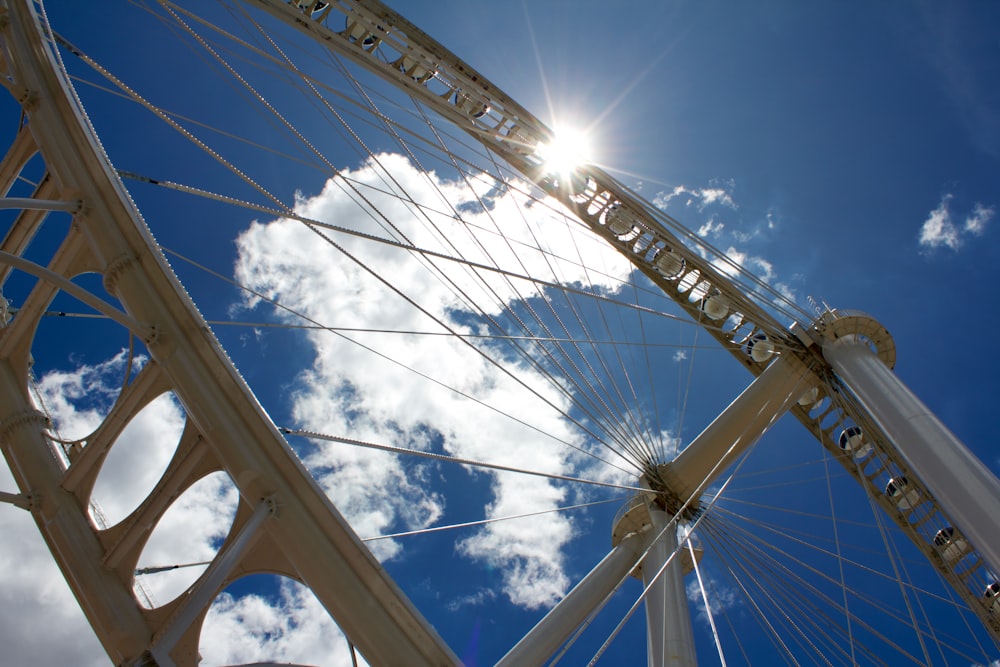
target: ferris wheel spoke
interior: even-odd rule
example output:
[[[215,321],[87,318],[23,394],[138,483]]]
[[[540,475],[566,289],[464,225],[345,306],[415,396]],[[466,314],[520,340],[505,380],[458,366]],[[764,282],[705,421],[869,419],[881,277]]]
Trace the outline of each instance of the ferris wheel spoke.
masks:
[[[311,321],[309,317],[303,314],[287,308],[278,302],[274,301],[269,297],[237,283],[231,279],[198,263],[183,255],[179,255],[168,249],[163,249],[167,252],[186,262],[190,263],[220,279],[252,293],[254,297],[268,301],[286,310],[292,315],[304,320]],[[312,326],[323,329],[328,328],[318,323],[313,321]],[[592,346],[596,346],[597,342],[591,340],[586,341]],[[446,331],[442,334],[454,336],[455,334]],[[580,295],[589,297],[591,293],[585,292]],[[618,302],[608,302],[618,306]],[[553,285],[554,288],[559,289],[559,285]],[[627,307],[629,304],[621,304]],[[462,338],[466,337],[463,333]],[[544,342],[544,338],[540,339]],[[572,339],[568,342],[572,343]]]
[[[858,625],[863,631],[873,633],[889,644],[901,648],[872,626],[859,611],[852,611],[846,600],[855,600],[881,617],[893,620],[932,640],[942,654],[945,647],[968,660],[975,660],[977,654],[982,655],[982,646],[966,645],[962,650],[960,640],[954,636],[944,640],[937,636],[933,623],[925,616],[922,623],[918,623],[914,615],[895,611],[886,605],[886,599],[873,596],[861,588],[847,586],[836,572],[827,573],[806,559],[792,555],[788,550],[779,547],[756,531],[751,531],[724,517],[724,513],[717,517],[707,526],[715,548],[725,549],[731,560],[739,564],[750,557],[760,563],[758,569],[763,573],[781,572],[773,582],[776,586],[781,581],[794,581],[796,590],[809,591],[808,605],[820,600],[844,618],[845,629],[839,631],[846,637],[853,635],[853,626]],[[914,587],[911,582],[901,582],[896,574],[879,572],[865,565],[817,547],[808,541],[781,534],[795,544],[818,552],[825,558],[836,558],[840,568],[847,566],[885,578],[905,588],[904,595],[937,600],[957,610],[962,608],[953,599]],[[844,602],[839,603],[808,580],[789,568],[791,564],[817,581],[824,581],[841,594]],[[837,623],[823,611],[816,609],[809,613],[828,616],[830,628],[837,627]],[[767,527],[755,521],[749,523],[754,529]],[[862,647],[861,642],[853,641],[852,646]]]
[[[377,30],[371,34],[376,35],[374,34],[379,33],[375,36],[381,39],[381,30]],[[355,54],[357,58],[360,62],[364,60],[360,53],[356,54]],[[749,291],[754,292],[756,288],[755,287],[751,287]],[[677,226],[671,224],[671,228],[673,229],[677,229]],[[404,26],[403,30],[403,33],[406,33],[406,28]],[[750,283],[743,283],[744,287],[745,286]],[[682,232],[681,236],[684,237],[684,235]],[[802,417],[801,413],[800,415],[799,414],[800,418]],[[592,171],[590,175],[593,175]]]
[[[606,423],[614,425],[616,422],[610,418],[613,414],[613,411],[606,406],[602,409],[609,417],[606,422]],[[644,438],[638,437],[634,437],[630,438],[626,438],[620,441],[623,443],[628,440],[632,440],[633,442],[642,443]],[[647,451],[647,455],[643,455],[636,453],[637,458],[645,458],[649,457],[649,453]],[[600,393],[592,390],[589,392],[589,394],[597,396],[601,395]],[[628,445],[623,444],[623,446],[630,449]],[[625,410],[625,414],[626,416],[630,413]]]
[[[564,481],[637,492],[643,491],[642,487],[637,487],[570,477],[481,461],[475,461],[417,450],[409,450],[398,447],[376,443],[359,441],[355,439],[303,430],[279,427],[282,432],[287,435],[300,436],[315,439],[401,454],[413,457],[428,458],[439,461],[451,462],[474,467],[538,476]]]
[[[839,625],[825,612],[819,612],[814,600],[806,598],[806,594],[797,591],[806,591],[833,605],[836,612],[841,615],[844,610],[836,608],[836,603],[827,598],[807,581],[786,567],[782,567],[779,562],[761,555],[760,546],[747,543],[742,540],[732,541],[721,531],[715,541],[715,547],[728,556],[729,569],[744,595],[750,596],[748,584],[758,591],[760,598],[751,605],[762,618],[770,618],[771,614],[764,609],[773,605],[777,617],[774,622],[794,626],[797,637],[803,632],[802,628],[794,624],[790,611],[797,609],[807,611],[794,614],[803,619],[803,623],[815,628],[812,616],[818,613],[828,621],[828,625],[823,629],[824,633],[838,632]],[[923,664],[875,629],[858,618],[857,623],[908,658],[918,664]],[[871,657],[877,656],[878,652],[868,647],[862,642],[856,642],[856,646]],[[766,621],[767,627],[775,627],[771,621]],[[808,641],[803,634],[797,641]],[[736,547],[741,545],[745,547],[737,551]],[[782,576],[775,573],[775,566]],[[841,651],[839,644],[833,643]]]
[[[54,284],[98,272],[130,340],[125,382],[97,435],[63,438],[53,427],[31,444],[54,449],[65,471],[42,480],[44,496],[67,504],[59,523],[39,526],[70,554],[78,536],[86,556],[63,567],[84,600],[109,587],[123,608],[146,595],[141,582],[129,589],[147,534],[179,494],[209,470],[225,470],[242,498],[222,546],[182,602],[145,605],[171,610],[128,615],[128,642],[109,639],[108,610],[98,612],[98,633],[118,663],[147,648],[140,636],[161,618],[177,619],[151,629],[170,641],[152,649],[159,660],[173,650],[196,651],[198,615],[237,573],[268,570],[313,584],[347,637],[370,660],[442,663],[457,659],[371,555],[399,538],[468,529],[452,546],[457,572],[475,568],[494,585],[499,562],[551,566],[548,605],[566,588],[570,572],[599,507],[584,485],[634,491],[616,521],[611,554],[622,544],[619,521],[642,505],[647,516],[624,532],[650,542],[633,553],[648,575],[637,599],[623,571],[578,609],[553,661],[605,657],[641,605],[655,626],[656,605],[690,613],[679,560],[690,555],[709,629],[723,664],[762,661],[746,640],[748,626],[772,645],[771,661],[798,664],[988,661],[999,636],[987,528],[966,528],[960,495],[941,489],[874,409],[849,372],[865,353],[891,369],[896,350],[872,318],[842,310],[815,314],[590,163],[557,174],[545,164],[553,132],[488,80],[396,13],[373,1],[262,0],[187,8],[160,0],[133,5],[205,66],[204,79],[255,121],[162,103],[95,59],[47,26],[31,49],[3,25],[10,85],[30,117],[0,167],[0,184],[32,180],[32,197],[7,201],[24,209],[0,249],[18,258],[40,252],[28,237],[54,231],[33,208],[83,194],[65,243],[25,299],[3,311],[1,346],[18,370],[34,363],[29,344],[40,321],[58,316],[104,332],[111,318],[64,311]],[[90,490],[117,433],[150,399],[130,376],[147,356],[166,369],[162,389],[184,405],[185,434],[160,482],[121,525],[102,525]],[[114,146],[137,171],[113,170],[68,84],[58,92],[70,102],[51,114],[48,83],[40,112],[18,87],[29,76],[20,51],[53,55],[55,79],[75,82],[95,100],[147,111],[190,162],[154,165],[129,147]],[[131,206],[131,195],[157,204],[175,195],[201,213],[224,211],[206,232],[245,240],[262,230],[296,235],[298,246],[273,243],[273,266],[255,276],[247,245],[219,250],[164,228],[165,246],[158,246]],[[733,430],[728,440],[711,426],[679,455],[700,396],[706,337],[758,379],[719,419]],[[214,339],[239,326],[296,341],[288,369],[279,390],[263,381],[260,404]],[[822,458],[810,461],[788,446],[777,470],[724,474],[759,465],[743,453],[789,409],[820,443]],[[18,394],[18,376],[0,374],[0,393],[22,413],[0,415],[5,434],[43,418],[53,394]],[[427,472],[448,461],[488,472],[441,484],[456,497],[418,517],[420,499],[437,503]],[[353,610],[332,587],[320,560],[357,559],[365,573],[333,572],[375,611]],[[162,253],[186,266],[218,316],[206,322],[175,280]],[[342,521],[329,499],[375,514],[408,504],[410,491],[424,495],[377,525]],[[296,412],[305,376],[328,383],[324,415]],[[280,435],[382,448],[378,459],[342,453],[347,447],[296,446],[302,465]],[[529,473],[540,499],[538,511],[520,511],[512,473]],[[349,478],[389,460],[399,486],[395,491]],[[549,542],[523,526],[577,509],[588,514],[560,521]],[[940,607],[959,612],[971,640],[934,625]],[[79,123],[80,156],[60,147],[50,130]],[[17,4],[16,31],[32,35],[34,3]],[[32,485],[18,478],[22,493],[10,497],[37,515]],[[859,518],[858,503],[840,503],[848,486],[875,516],[874,524]],[[270,368],[263,344],[235,355]],[[611,607],[613,631],[593,632],[597,613]],[[26,164],[39,146],[47,173],[41,178]],[[451,512],[467,505],[486,518],[461,522]],[[941,571],[943,594],[928,588],[926,570]],[[69,75],[59,53],[69,53],[84,75]],[[675,547],[665,556],[652,548],[667,532]],[[121,244],[108,229],[116,225],[137,231]],[[85,407],[78,398],[51,408],[56,413]],[[888,609],[883,587],[866,588],[872,580],[895,589]],[[9,456],[33,457],[20,440]],[[277,279],[319,282],[301,290]],[[107,215],[103,202],[119,198],[123,205]],[[234,303],[210,298],[220,285]],[[299,537],[320,549],[300,554]],[[709,547],[701,564],[693,541]],[[871,549],[874,525],[884,549]],[[378,637],[402,629],[384,648]]]

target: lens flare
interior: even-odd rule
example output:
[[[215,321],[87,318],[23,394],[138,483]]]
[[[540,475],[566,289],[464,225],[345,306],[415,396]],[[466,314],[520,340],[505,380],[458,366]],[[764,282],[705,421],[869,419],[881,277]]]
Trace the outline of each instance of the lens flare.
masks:
[[[589,139],[585,133],[571,128],[561,128],[555,131],[551,140],[538,146],[538,154],[546,173],[563,177],[569,176],[577,168],[590,161],[588,157],[590,149]]]

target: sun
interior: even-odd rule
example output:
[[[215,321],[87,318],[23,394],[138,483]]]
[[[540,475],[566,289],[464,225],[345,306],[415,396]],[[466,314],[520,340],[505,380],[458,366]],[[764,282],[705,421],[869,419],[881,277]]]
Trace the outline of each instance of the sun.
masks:
[[[550,141],[539,144],[537,150],[538,156],[542,162],[542,167],[545,173],[561,177],[568,177],[579,167],[590,162],[589,158],[591,147],[589,138],[586,132],[571,127],[560,127],[555,130]]]

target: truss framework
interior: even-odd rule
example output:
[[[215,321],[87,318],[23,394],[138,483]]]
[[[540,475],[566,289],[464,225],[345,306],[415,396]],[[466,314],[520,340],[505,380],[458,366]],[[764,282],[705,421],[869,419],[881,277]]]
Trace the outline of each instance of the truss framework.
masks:
[[[194,664],[202,619],[217,593],[236,578],[255,572],[279,573],[306,584],[368,660],[376,664],[458,664],[458,660],[387,575],[297,459],[236,370],[166,262],[103,151],[63,71],[39,5],[29,0],[0,1],[4,84],[23,107],[26,121],[0,166],[0,186],[5,194],[37,153],[47,170],[31,199],[6,199],[4,205],[22,210],[0,246],[0,280],[17,268],[40,278],[32,294],[0,332],[0,445],[21,490],[8,500],[29,510],[114,664]],[[914,469],[914,459],[846,383],[824,352],[839,340],[859,340],[891,368],[895,353],[889,333],[864,315],[843,311],[829,312],[805,326],[783,327],[759,294],[749,294],[693,250],[681,226],[594,166],[583,167],[567,180],[544,174],[537,151],[552,135],[544,125],[462,61],[397,14],[375,2],[247,0],[296,29],[399,86],[463,129],[563,204],[657,284],[756,377],[773,363],[760,341],[777,344],[807,372],[807,385],[792,412],[903,529],[995,635],[1000,628],[980,596],[1000,558],[975,550],[958,565],[946,559],[933,538],[953,522],[939,502],[926,472]],[[29,396],[30,347],[43,312],[60,289],[72,293],[72,278],[86,272],[98,272],[117,305],[77,294],[122,324],[147,347],[152,359],[123,390],[110,414],[84,446],[62,447]],[[240,502],[233,528],[210,568],[178,600],[153,610],[142,609],[131,592],[135,567],[150,532],[175,497],[204,476],[224,470],[239,490]],[[165,474],[131,516],[111,528],[97,528],[88,515],[90,495],[104,459],[131,417],[167,390],[176,394],[187,415],[185,430]],[[47,215],[71,215],[73,223],[48,267],[32,265],[20,256]],[[886,480],[907,476],[919,492],[920,502],[904,510],[885,494]],[[862,461],[840,447],[838,435],[858,426],[873,449]],[[990,545],[971,540],[980,551]],[[970,536],[978,529],[958,527]]]

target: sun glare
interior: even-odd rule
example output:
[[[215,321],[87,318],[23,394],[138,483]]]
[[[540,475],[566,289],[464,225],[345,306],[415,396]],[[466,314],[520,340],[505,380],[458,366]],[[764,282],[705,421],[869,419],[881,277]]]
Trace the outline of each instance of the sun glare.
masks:
[[[568,176],[578,167],[589,162],[590,145],[586,133],[570,128],[560,128],[555,132],[551,141],[538,145],[538,154],[542,161],[546,173],[562,176]]]

